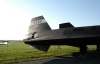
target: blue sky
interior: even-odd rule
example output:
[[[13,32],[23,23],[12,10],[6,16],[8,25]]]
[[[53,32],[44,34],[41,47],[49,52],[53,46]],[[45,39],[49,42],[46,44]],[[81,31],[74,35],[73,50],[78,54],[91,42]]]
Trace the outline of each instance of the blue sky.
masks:
[[[68,22],[72,23],[73,25],[77,27],[80,26],[87,26],[96,25],[100,25],[100,0],[2,0],[4,3],[9,5],[8,9],[7,8],[3,13],[6,13],[4,12],[11,13],[12,11],[12,14],[14,15],[7,14],[9,15],[4,18],[8,17],[12,18],[12,15],[14,18],[15,19],[19,19],[17,20],[21,22],[18,23],[20,28],[21,26],[22,28],[19,29],[18,27],[18,29],[16,28],[17,31],[25,31],[21,29],[23,29],[23,27],[25,28],[27,27],[27,29],[29,24],[28,23],[30,22],[31,18],[42,15],[44,16],[47,22],[48,22],[52,29],[57,29],[59,28],[59,24],[61,23]],[[9,21],[13,21],[13,23],[18,22],[16,21],[14,22],[13,20],[9,19]],[[4,7],[4,6],[3,4],[1,10],[3,7],[6,8],[7,6]],[[10,24],[12,22],[9,22],[9,26]],[[9,31],[10,29],[12,27],[9,27]],[[13,35],[14,37],[15,32],[12,33],[14,33]],[[8,12],[7,11],[8,10],[11,12]],[[13,10],[15,9],[18,11]],[[15,14],[16,12],[17,14],[17,15]],[[20,33],[22,34],[24,32]],[[21,16],[20,18],[18,17]],[[12,30],[14,27],[11,29]],[[10,6],[11,8],[9,8]],[[21,21],[20,19],[21,17]],[[1,20],[0,22],[2,22]],[[23,22],[23,26],[22,24]],[[24,27],[25,25],[26,27]],[[9,9],[12,9],[10,10]],[[17,16],[18,15],[20,16]]]
[[[34,17],[36,16],[43,15],[52,26],[53,22],[54,24],[58,23],[57,24],[65,22],[71,22],[73,25],[78,26],[94,25],[100,24],[100,0],[10,0],[10,1],[8,0],[10,3],[18,8],[23,11]],[[51,27],[54,28],[56,27]]]

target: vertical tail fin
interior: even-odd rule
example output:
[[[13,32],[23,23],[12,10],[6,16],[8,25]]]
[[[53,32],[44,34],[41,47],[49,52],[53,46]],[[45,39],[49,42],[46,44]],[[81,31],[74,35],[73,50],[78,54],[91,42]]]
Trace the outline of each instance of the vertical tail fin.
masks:
[[[32,18],[28,31],[30,32],[28,33],[40,32],[40,31],[51,30],[50,26],[48,24],[44,18],[43,16],[39,16],[39,17]]]
[[[46,21],[43,16],[38,16],[38,17],[32,18],[29,28],[28,28],[28,32],[30,35],[28,35],[28,38],[31,38],[34,33],[41,32],[41,31],[51,30],[50,26],[48,24]],[[32,47],[35,47],[37,49],[41,50],[41,51],[46,51],[47,53],[48,49],[49,49],[50,45],[31,45]],[[31,35],[31,36],[30,35]]]

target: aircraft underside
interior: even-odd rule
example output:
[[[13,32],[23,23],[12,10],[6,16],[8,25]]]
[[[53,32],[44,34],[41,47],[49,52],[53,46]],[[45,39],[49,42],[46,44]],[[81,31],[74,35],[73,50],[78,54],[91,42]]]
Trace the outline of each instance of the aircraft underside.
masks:
[[[35,45],[37,49],[41,50],[42,51],[46,51],[47,52],[51,44],[52,45],[66,45],[78,47],[80,48],[80,53],[84,55],[85,54],[87,53],[87,46],[85,45],[97,45],[97,51],[100,51],[100,44],[99,46],[100,41],[100,37],[87,37],[83,38],[71,38],[67,39],[69,38],[63,39],[54,39],[50,40],[52,39],[48,40],[32,40],[34,39],[25,41],[23,42],[30,45]]]
[[[55,39],[41,40],[35,40],[33,39],[23,41],[27,44],[34,45],[72,45],[76,46],[81,45],[99,45],[100,41],[100,37],[99,36],[97,37],[91,37],[77,38],[73,38],[59,39]]]

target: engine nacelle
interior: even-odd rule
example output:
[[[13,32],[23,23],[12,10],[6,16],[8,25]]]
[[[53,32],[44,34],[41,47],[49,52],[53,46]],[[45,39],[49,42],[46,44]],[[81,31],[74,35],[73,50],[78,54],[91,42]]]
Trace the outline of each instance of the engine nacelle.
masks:
[[[59,29],[64,28],[75,27],[69,22],[67,23],[65,23],[59,24]]]

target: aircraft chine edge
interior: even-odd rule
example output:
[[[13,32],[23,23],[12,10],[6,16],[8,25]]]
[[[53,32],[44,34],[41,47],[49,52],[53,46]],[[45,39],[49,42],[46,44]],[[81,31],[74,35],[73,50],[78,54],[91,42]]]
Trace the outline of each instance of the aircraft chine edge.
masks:
[[[28,44],[36,48],[37,49],[42,50],[40,51],[45,51],[47,52],[51,44],[52,45],[66,45],[75,46],[80,48],[80,52],[82,53],[86,53],[87,52],[87,48],[86,45],[97,45],[97,51],[99,50],[100,52],[100,44],[99,46],[100,38],[100,25],[90,26],[78,27],[74,27],[70,22],[66,23],[59,24],[59,29],[52,30],[51,28],[43,16],[37,16],[39,17],[32,18],[32,19],[29,26],[28,31],[29,35],[28,33],[27,38],[23,39],[24,43]]]

